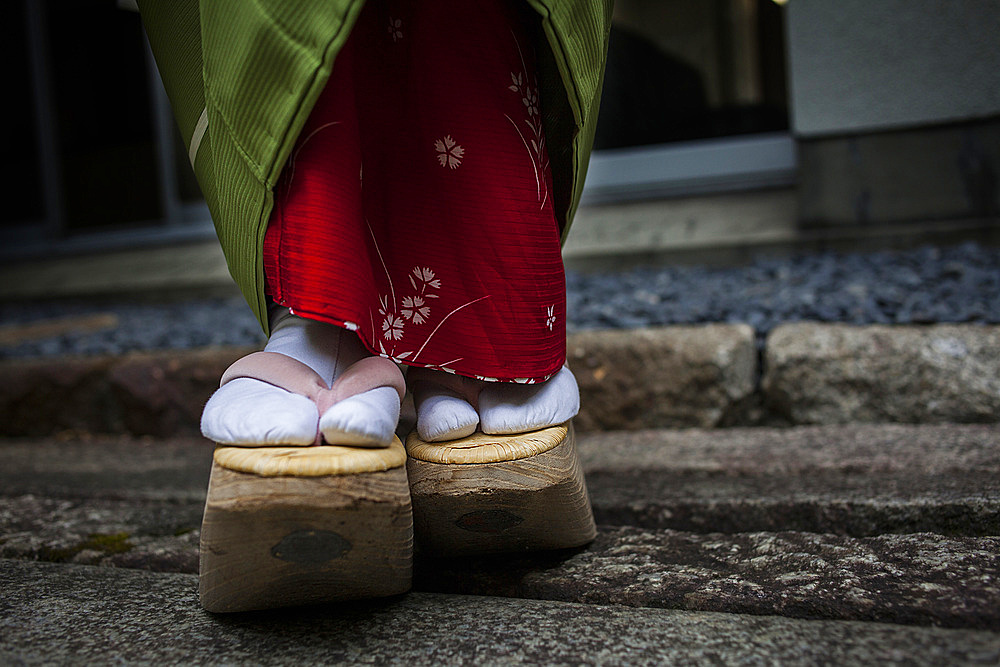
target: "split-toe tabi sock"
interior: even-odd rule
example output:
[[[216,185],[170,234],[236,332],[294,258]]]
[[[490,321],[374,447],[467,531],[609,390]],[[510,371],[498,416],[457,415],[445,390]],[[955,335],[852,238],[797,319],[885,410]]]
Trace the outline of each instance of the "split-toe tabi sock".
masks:
[[[456,392],[440,386],[421,383],[413,388],[414,401],[417,413],[417,431],[420,438],[426,442],[441,442],[466,437],[475,432],[479,422],[479,416],[474,407]]]
[[[311,320],[294,315],[286,308],[273,307],[270,316],[271,334],[264,350],[283,354],[299,361],[314,370],[328,387],[350,366],[359,360],[370,355],[355,334],[332,324]]]
[[[418,436],[426,442],[441,442],[465,437],[475,432],[479,423],[479,416],[476,410],[477,398],[483,383],[466,377],[422,368],[409,368],[407,381],[412,393],[416,410],[416,428]]]
[[[579,390],[574,376],[568,367],[564,367],[546,382],[535,384],[501,383],[489,383],[480,391],[478,403],[480,422],[483,432],[490,434],[514,434],[532,431],[564,423],[576,415],[579,410]]]
[[[206,405],[201,418],[201,430],[204,436],[220,444],[239,445],[312,445],[316,438],[316,426],[319,416],[315,403],[306,397],[298,395],[262,381],[249,378],[237,378],[228,382],[215,392]]]
[[[391,442],[399,417],[401,404],[398,392],[392,387],[380,387],[340,400],[324,412],[319,421],[319,427],[325,442],[362,447],[385,447]]]
[[[546,382],[533,384],[482,382],[439,372],[410,369],[411,383],[417,414],[417,432],[422,441],[439,442],[470,436],[479,427],[487,434],[512,434],[528,432],[563,423],[575,416],[579,410],[579,391],[574,375],[565,367]]]
[[[384,387],[367,391],[362,374],[355,373],[350,387],[358,387],[356,397],[342,391],[335,392],[329,388],[351,366],[370,355],[355,334],[338,327],[292,315],[286,308],[274,307],[271,313],[271,336],[263,351],[287,357],[303,365],[274,363],[282,357],[273,356],[263,363],[267,370],[260,375],[237,376],[227,381],[211,397],[202,415],[202,433],[218,443],[240,445],[310,445],[320,442],[321,432],[328,443],[373,446],[388,446],[399,415],[399,396],[396,389]],[[266,375],[271,368],[279,368],[282,374],[291,369],[295,387],[308,386],[308,391],[288,391],[288,382]],[[331,406],[330,398],[335,394],[340,400]]]

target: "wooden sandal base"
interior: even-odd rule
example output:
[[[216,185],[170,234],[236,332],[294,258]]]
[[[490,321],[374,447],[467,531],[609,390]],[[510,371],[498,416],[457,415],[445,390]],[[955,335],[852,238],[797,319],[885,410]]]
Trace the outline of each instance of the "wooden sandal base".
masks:
[[[407,473],[409,478],[415,530],[420,548],[433,555],[450,556],[577,547],[592,541],[596,535],[596,528],[576,448],[573,428],[569,425],[561,442],[546,451],[514,460],[469,464],[444,464],[414,458],[413,452],[435,443],[425,443],[412,433],[407,440]],[[534,436],[530,433],[513,436],[488,436],[504,450],[516,449],[516,443],[502,441]],[[469,437],[487,441],[480,433]],[[439,444],[454,446],[462,441]]]
[[[232,612],[401,594],[410,589],[412,574],[413,523],[405,468],[399,467],[383,471],[308,477],[264,476],[231,470],[213,462],[201,534],[200,595],[203,607],[210,612]]]

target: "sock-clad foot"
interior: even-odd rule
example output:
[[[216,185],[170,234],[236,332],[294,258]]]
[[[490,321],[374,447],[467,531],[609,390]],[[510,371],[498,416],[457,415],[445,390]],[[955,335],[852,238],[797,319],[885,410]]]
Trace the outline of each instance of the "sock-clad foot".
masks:
[[[387,446],[391,441],[399,414],[399,392],[391,386],[378,386],[379,382],[402,386],[402,378],[394,364],[387,360],[371,357],[354,334],[335,326],[291,315],[287,309],[275,307],[271,314],[271,336],[265,348],[264,363],[252,377],[239,376],[226,382],[210,399],[202,416],[202,432],[208,438],[223,444],[256,445],[308,445],[322,442],[363,446]],[[344,374],[353,365],[355,372]],[[336,383],[338,378],[349,381]]]
[[[420,438],[428,442],[440,442],[465,437],[475,432],[479,424],[479,416],[477,411],[478,399],[483,383],[463,376],[420,368],[409,368],[408,373],[408,383],[412,391],[417,415],[417,432]]]
[[[420,438],[427,442],[439,442],[467,437],[476,431],[479,423],[479,416],[475,408],[467,399],[463,397],[463,392],[442,385],[432,381],[411,382],[417,415],[417,431]],[[409,370],[412,376],[416,369]]]
[[[410,381],[417,410],[417,431],[420,438],[431,443],[470,436],[479,426],[485,434],[514,434],[528,432],[563,423],[575,416],[579,409],[579,391],[574,376],[568,368],[564,367],[555,375],[544,383],[531,384],[482,382],[434,371],[410,369]]]
[[[316,438],[316,426],[319,416],[315,403],[307,398],[255,379],[237,378],[224,385],[212,395],[205,407],[201,419],[201,431],[208,438],[220,444],[239,445],[312,445]]]
[[[319,428],[325,442],[362,447],[385,447],[391,442],[399,418],[401,401],[395,388],[389,387],[379,387],[337,402],[324,412],[319,421]]]
[[[479,393],[479,411],[481,428],[485,434],[514,434],[537,430],[566,422],[579,412],[579,391],[575,378],[568,367],[564,367],[546,382],[534,384],[502,383],[490,383]]]

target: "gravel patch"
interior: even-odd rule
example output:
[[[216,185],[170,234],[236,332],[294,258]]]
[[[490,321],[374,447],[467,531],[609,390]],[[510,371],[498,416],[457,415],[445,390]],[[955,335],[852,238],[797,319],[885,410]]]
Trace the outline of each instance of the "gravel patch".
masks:
[[[118,321],[117,327],[86,333],[71,333],[0,347],[0,358],[20,358],[59,355],[116,355],[135,350],[190,348],[220,345],[251,345],[264,342],[264,338],[256,319],[241,297],[224,299],[205,299],[168,303],[149,303],[68,301],[0,304],[0,320],[6,326],[46,320],[78,317],[98,312],[115,314]]]
[[[568,276],[568,304],[570,331],[591,328],[612,328],[716,322],[747,323],[762,337],[780,323],[800,321],[838,322],[858,324],[1000,323],[1000,250],[968,243],[951,247],[923,247],[915,250],[841,254],[829,252],[782,258],[760,258],[747,266],[732,268],[676,267],[634,270],[615,274],[572,274]]]
[[[661,325],[718,322],[743,322],[753,326],[761,340],[777,324],[796,321],[843,322],[857,324],[1000,323],[1000,249],[969,243],[946,247],[927,246],[915,250],[862,253],[818,253],[776,258],[762,257],[745,266],[720,268],[697,266],[644,268],[612,273],[568,272],[568,332],[600,328],[630,328]],[[83,333],[69,333],[0,347],[0,358],[73,354],[78,355],[120,354],[132,350],[200,347],[214,345],[252,345],[264,342],[258,325],[244,301],[237,297],[226,299],[205,299],[163,304],[148,303],[72,301],[0,304],[0,321],[6,326],[99,313],[113,313],[118,319],[117,327]]]

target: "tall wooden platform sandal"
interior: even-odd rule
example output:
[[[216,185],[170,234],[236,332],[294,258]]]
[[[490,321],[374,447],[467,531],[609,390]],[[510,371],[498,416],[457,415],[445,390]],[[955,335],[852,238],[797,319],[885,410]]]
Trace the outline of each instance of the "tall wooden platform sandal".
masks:
[[[364,447],[335,445],[303,446],[218,446],[215,451],[201,533],[200,596],[203,607],[210,612],[231,612],[394,595],[409,591],[412,578],[413,520],[405,467],[406,455],[401,441],[393,435],[388,447]]]
[[[596,537],[596,529],[580,462],[577,454],[572,422],[532,432],[513,435],[489,435],[478,432],[465,438],[443,442],[424,442],[414,430],[406,439],[407,465],[417,543],[420,549],[432,555],[449,556],[565,548],[584,545]]]
[[[203,608],[213,612],[230,612],[393,595],[410,589],[412,573],[413,527],[403,445],[397,438],[388,448],[367,449],[339,446],[244,448],[220,446],[215,452],[201,534],[200,595]]]

